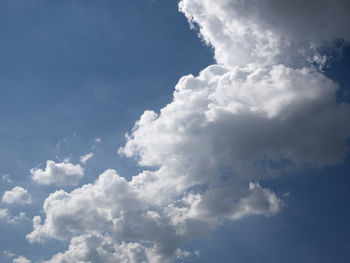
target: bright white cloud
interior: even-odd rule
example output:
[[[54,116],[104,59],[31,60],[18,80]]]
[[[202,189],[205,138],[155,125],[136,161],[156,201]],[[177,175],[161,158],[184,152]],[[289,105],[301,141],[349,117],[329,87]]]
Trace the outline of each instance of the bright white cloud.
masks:
[[[138,176],[134,177],[133,181],[127,181],[113,170],[106,170],[94,184],[84,186],[69,193],[61,190],[50,195],[46,200],[43,208],[46,216],[45,222],[41,222],[41,217],[33,218],[34,231],[27,236],[28,240],[32,242],[39,242],[51,237],[64,240],[71,240],[71,248],[66,253],[56,255],[51,262],[64,262],[62,258],[72,257],[78,242],[86,246],[86,234],[93,240],[98,240],[102,238],[99,233],[105,233],[108,241],[114,244],[113,254],[117,251],[129,251],[130,247],[137,247],[137,251],[142,251],[137,257],[145,258],[145,262],[168,262],[176,253],[178,246],[185,240],[208,233],[212,227],[216,225],[218,217],[223,217],[229,220],[235,220],[252,214],[263,215],[272,215],[278,212],[281,206],[281,201],[272,192],[257,185],[247,190],[242,189],[241,193],[229,193],[226,199],[231,199],[231,203],[227,202],[226,205],[229,211],[219,211],[216,215],[211,211],[214,207],[209,204],[217,195],[209,195],[191,192],[177,198],[166,192],[162,193],[162,204],[155,203],[146,188],[134,183]],[[83,249],[79,257],[84,258],[90,250]],[[129,262],[144,262],[141,260],[131,261]],[[204,213],[212,216],[203,217]],[[153,176],[163,176],[159,173]],[[130,244],[129,240],[134,240]]]
[[[324,0],[296,0],[292,1],[286,0],[182,0],[179,4],[179,8],[186,16],[190,22],[198,25],[203,39],[215,48],[215,57],[219,63],[223,63],[234,66],[260,61],[267,63],[281,61],[288,64],[292,59],[294,64],[296,59],[311,55],[312,58],[315,48],[328,44],[337,39],[341,38],[350,41],[350,32],[348,28],[350,21],[350,5],[348,0],[338,0],[334,1]]]
[[[237,176],[248,178],[257,178],[255,176],[272,175],[297,169],[308,163],[320,167],[341,161],[347,151],[345,140],[350,134],[350,124],[346,120],[350,114],[350,107],[346,104],[338,105],[335,99],[336,84],[322,74],[306,68],[295,70],[282,65],[270,67],[251,66],[242,68],[236,67],[230,70],[218,65],[207,67],[197,78],[190,75],[182,78],[176,87],[173,101],[161,110],[160,114],[150,111],[145,112],[135,126],[125,146],[119,151],[130,157],[134,156],[138,158],[141,165],[150,166],[157,166],[174,171],[177,176],[183,176],[187,186],[191,184],[202,183],[216,176],[221,176],[220,169],[229,169]]]
[[[84,235],[73,238],[68,250],[64,253],[60,253],[56,255],[50,260],[43,263],[83,262],[108,263],[122,262],[129,263],[154,262],[160,262],[157,256],[153,254],[151,250],[141,245],[141,244],[132,242],[128,243],[123,242],[118,244],[110,237],[98,234],[94,235]]]
[[[93,153],[89,153],[89,154],[84,155],[80,157],[80,162],[84,164],[86,164],[87,161],[94,157],[94,154]]]
[[[5,191],[2,197],[2,202],[9,204],[17,203],[22,204],[30,204],[32,203],[32,199],[31,195],[27,190],[22,187],[18,186],[17,186],[12,189],[13,190]]]
[[[75,165],[68,162],[67,160],[61,163],[55,163],[54,161],[48,160],[46,164],[45,170],[41,169],[31,169],[30,171],[32,175],[33,180],[40,184],[53,184],[61,186],[72,185],[77,185],[80,180],[84,175],[84,170],[79,164]]]
[[[145,111],[127,138],[126,146],[120,148],[119,153],[136,158],[141,166],[150,167],[128,181],[113,170],[107,170],[92,184],[85,185],[69,193],[61,190],[51,194],[45,201],[43,208],[46,217],[35,216],[33,220],[34,229],[26,238],[31,242],[40,242],[50,238],[70,241],[70,247],[66,252],[57,254],[47,262],[53,263],[64,262],[170,262],[176,257],[185,259],[194,252],[177,250],[184,241],[208,234],[212,229],[221,225],[224,220],[240,220],[248,216],[273,216],[281,210],[283,202],[272,190],[264,188],[255,181],[268,177],[299,170],[305,166],[322,167],[342,161],[348,150],[345,140],[350,136],[350,108],[348,104],[338,104],[335,98],[336,84],[309,64],[311,58],[319,64],[324,64],[325,60],[316,51],[317,47],[338,38],[350,39],[347,28],[349,4],[344,0],[333,1],[221,0],[182,0],[179,5],[190,21],[198,24],[202,38],[214,47],[216,60],[221,64],[209,66],[196,77],[191,75],[183,77],[176,86],[173,100],[157,114],[152,111]],[[58,164],[48,160],[46,170],[32,169],[33,179],[41,183],[76,184],[83,175],[82,167],[65,162]],[[329,12],[339,16],[328,16]],[[295,54],[301,59],[296,61]]]
[[[14,263],[29,263],[33,262],[29,260],[23,256],[18,256],[20,257],[16,258],[11,262]]]
[[[14,224],[15,224],[28,220],[28,219],[25,213],[24,212],[20,212],[17,216],[12,216],[9,210],[7,209],[0,209],[0,221],[4,221],[5,223]]]

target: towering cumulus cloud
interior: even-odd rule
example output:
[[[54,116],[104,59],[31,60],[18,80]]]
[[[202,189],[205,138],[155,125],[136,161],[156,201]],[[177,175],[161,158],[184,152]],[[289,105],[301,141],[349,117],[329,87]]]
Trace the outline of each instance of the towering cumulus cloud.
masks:
[[[170,262],[178,256],[183,261],[199,254],[178,249],[183,242],[206,234],[226,220],[238,220],[251,215],[272,216],[279,212],[283,206],[283,200],[272,191],[260,185],[257,180],[300,170],[305,166],[321,167],[340,162],[348,150],[345,140],[350,134],[350,109],[349,104],[338,104],[334,96],[338,86],[315,67],[315,63],[325,63],[319,48],[331,45],[337,39],[349,40],[350,36],[348,31],[350,3],[346,0],[329,1],[231,0],[182,0],[179,4],[180,11],[184,13],[192,25],[198,27],[200,35],[206,43],[213,47],[217,64],[204,69],[198,76],[186,75],[176,85],[173,100],[158,113],[146,110],[127,137],[126,145],[119,149],[120,154],[136,158],[145,170],[128,181],[113,170],[106,170],[94,183],[82,186],[69,193],[61,190],[49,195],[44,204],[45,218],[38,216],[33,218],[34,231],[26,236],[30,242],[42,242],[49,238],[71,241],[69,249],[52,257],[48,262],[128,262],[132,263],[151,262]]]

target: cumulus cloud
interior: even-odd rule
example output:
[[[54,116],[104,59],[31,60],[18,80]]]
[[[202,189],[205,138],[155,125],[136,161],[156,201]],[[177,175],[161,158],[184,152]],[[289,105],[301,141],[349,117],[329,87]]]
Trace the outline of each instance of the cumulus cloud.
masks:
[[[156,262],[158,257],[152,253],[152,251],[138,243],[131,242],[129,243],[122,242],[118,244],[110,237],[97,234],[95,235],[84,235],[73,238],[68,250],[64,253],[60,253],[56,255],[48,261],[44,261],[44,263],[52,263],[75,262],[84,262],[105,263],[126,262],[130,263],[149,262]]]
[[[224,168],[231,170],[233,174],[250,178],[258,176],[278,174],[301,168],[305,165],[312,165],[320,167],[341,161],[347,151],[345,140],[350,134],[350,124],[346,120],[350,114],[349,104],[337,104],[335,98],[336,84],[322,74],[311,69],[305,68],[295,70],[281,65],[270,67],[261,67],[253,66],[229,69],[216,65],[203,70],[197,78],[191,75],[182,78],[176,87],[173,101],[161,110],[160,114],[150,111],[145,112],[135,126],[124,147],[119,150],[130,157],[134,156],[138,158],[141,165],[150,166],[159,166],[176,171],[177,176],[183,176],[188,184],[202,183],[209,178],[222,175],[218,172]]]
[[[294,64],[297,58],[308,56],[312,57],[316,48],[329,44],[333,41],[341,38],[350,41],[350,33],[348,29],[350,7],[349,0],[338,0],[334,1],[324,0],[298,0],[292,1],[284,0],[183,0],[179,4],[180,11],[184,13],[190,22],[198,25],[201,37],[215,49],[215,57],[219,63],[231,65],[244,65],[258,61],[268,63],[279,61],[285,63],[292,59]]]
[[[2,197],[2,202],[9,204],[17,203],[22,204],[30,204],[32,203],[32,199],[31,195],[27,190],[22,187],[18,186],[17,186],[12,189],[13,190],[5,191]]]
[[[14,263],[29,263],[33,262],[29,260],[23,256],[18,256],[20,257],[16,258],[11,262]]]
[[[349,4],[342,0],[333,1],[217,0],[181,0],[178,6],[191,22],[197,24],[202,38],[213,46],[218,64],[207,67],[197,76],[189,75],[181,78],[175,88],[173,100],[159,112],[145,111],[126,138],[126,143],[118,152],[134,158],[146,169],[128,181],[113,170],[108,170],[101,174],[94,183],[85,185],[70,192],[61,190],[53,193],[45,200],[43,208],[44,216],[33,217],[33,231],[26,236],[30,242],[44,242],[47,237],[71,242],[68,250],[52,257],[48,262],[128,262],[132,263],[151,262],[169,262],[176,258],[183,259],[197,253],[178,249],[183,242],[208,234],[213,229],[220,226],[224,220],[241,220],[248,216],[274,216],[283,208],[283,201],[270,189],[262,187],[257,181],[310,167],[319,168],[340,162],[348,152],[346,140],[350,135],[350,105],[336,103],[335,94],[339,86],[312,65],[313,61],[322,66],[326,60],[318,53],[317,48],[338,38],[349,39],[349,33],[347,29]],[[60,165],[48,160],[46,170],[32,169],[33,179],[42,183],[65,183],[76,184],[83,174],[82,167],[65,162]]]
[[[87,161],[94,157],[94,154],[93,153],[89,153],[89,154],[84,155],[80,157],[80,162],[84,164],[86,164]]]
[[[46,164],[46,169],[36,169],[34,168],[30,170],[33,180],[40,184],[53,184],[61,186],[73,185],[77,185],[80,180],[84,175],[84,170],[79,164],[75,165],[68,162],[67,160],[61,163],[55,163],[54,161],[48,160]]]
[[[64,262],[63,259],[76,257],[85,262],[83,258],[90,252],[97,257],[95,262],[110,262],[104,256],[112,257],[122,251],[132,251],[131,255],[122,253],[128,259],[124,262],[167,262],[175,255],[179,245],[184,241],[194,237],[206,234],[218,223],[217,217],[222,217],[232,221],[250,215],[272,215],[278,212],[282,204],[281,200],[276,197],[274,193],[255,184],[245,191],[231,193],[227,200],[231,198],[231,202],[227,201],[225,205],[229,210],[216,211],[216,217],[212,211],[213,207],[210,203],[217,195],[202,194],[192,191],[177,198],[168,193],[162,193],[162,203],[156,204],[146,189],[135,183],[139,179],[137,175],[132,181],[127,181],[113,170],[106,170],[94,184],[86,185],[69,193],[61,190],[50,195],[46,200],[43,207],[46,217],[43,223],[40,216],[33,219],[34,230],[26,238],[31,242],[40,242],[49,237],[64,240],[71,240],[71,246],[67,252],[53,257],[50,262]],[[100,243],[107,242],[113,244],[113,253],[103,256],[105,252],[97,248],[101,245],[90,245],[94,250],[84,249],[75,256],[75,247],[87,246],[87,235],[89,240]],[[163,174],[155,174],[156,178]],[[211,215],[203,218],[203,214]],[[95,248],[100,252],[94,253]],[[132,254],[137,252],[137,256]],[[138,258],[133,261],[133,257]]]
[[[9,210],[7,209],[0,209],[0,221],[4,221],[5,223],[14,224],[15,224],[28,220],[28,219],[25,213],[24,212],[20,212],[17,216],[12,216]]]

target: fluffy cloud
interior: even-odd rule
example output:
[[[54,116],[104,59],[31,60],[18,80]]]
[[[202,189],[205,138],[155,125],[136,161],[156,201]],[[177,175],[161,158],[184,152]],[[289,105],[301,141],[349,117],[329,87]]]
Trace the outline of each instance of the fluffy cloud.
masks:
[[[48,160],[46,164],[45,170],[41,169],[31,169],[30,171],[32,175],[33,180],[40,184],[55,184],[60,186],[73,185],[77,185],[80,180],[84,175],[84,170],[79,164],[75,165],[68,162],[56,163],[54,161]]]
[[[176,87],[173,102],[162,109],[159,115],[147,110],[136,124],[125,146],[120,151],[130,157],[135,156],[143,166],[159,166],[175,172],[178,177],[183,176],[187,186],[191,184],[203,183],[210,178],[221,175],[220,170],[226,169],[236,176],[243,176],[250,179],[266,175],[272,175],[301,168],[305,165],[323,166],[341,161],[347,151],[345,140],[350,134],[350,124],[346,120],[350,114],[350,107],[346,104],[337,104],[335,97],[337,85],[322,74],[306,68],[295,70],[281,65],[270,67],[251,66],[242,68],[236,67],[230,70],[221,66],[215,65],[203,70],[198,77],[188,76],[182,78]]]
[[[93,158],[94,154],[93,153],[89,153],[89,154],[84,155],[80,157],[80,162],[84,164],[89,160],[92,158]]]
[[[251,184],[249,189],[231,193],[226,196],[225,206],[228,210],[212,211],[214,202],[213,198],[217,198],[217,194],[202,194],[192,191],[183,194],[177,198],[168,193],[162,193],[162,203],[157,205],[144,187],[140,187],[136,182],[142,174],[137,176],[131,181],[127,181],[113,170],[106,170],[94,184],[86,185],[69,193],[61,190],[50,195],[46,200],[43,207],[46,217],[43,223],[40,217],[33,218],[34,231],[27,236],[28,240],[32,242],[44,240],[49,237],[64,240],[71,240],[71,246],[68,251],[63,254],[59,254],[52,258],[50,262],[61,262],[73,258],[88,263],[89,254],[95,257],[96,262],[110,262],[108,258],[113,258],[117,254],[124,258],[125,262],[168,262],[176,253],[178,246],[185,240],[208,233],[211,229],[219,223],[217,219],[219,217],[235,220],[250,215],[272,215],[278,212],[282,204],[280,200],[269,190],[261,188],[258,184]],[[104,242],[110,243],[113,248],[108,254],[105,250]],[[160,181],[161,173],[153,175]],[[86,247],[93,247],[92,251]],[[81,248],[78,254],[77,247]],[[203,214],[209,215],[203,218]],[[131,239],[134,242],[126,242]]]
[[[109,237],[98,234],[94,235],[84,235],[73,238],[68,250],[64,253],[60,253],[56,255],[50,260],[44,262],[47,263],[80,262],[109,263],[119,262],[124,263],[154,262],[159,262],[156,255],[152,254],[152,251],[138,243],[131,242],[127,243],[123,242],[119,244]]]
[[[21,256],[17,258],[16,258],[11,262],[13,263],[31,263],[31,261],[26,258],[22,256]]]
[[[117,262],[126,263],[153,262],[166,262],[164,261],[160,261],[159,257],[150,249],[138,243],[132,242],[128,243],[122,242],[118,244],[111,238],[105,235],[96,234],[94,235],[84,235],[73,238],[68,250],[64,253],[60,253],[56,255],[50,260],[43,263],[83,262],[106,263],[113,263]],[[178,249],[176,252],[176,257],[181,260],[191,257],[200,255],[198,251],[191,253],[191,252]]]
[[[0,220],[10,224],[15,224],[28,220],[28,219],[25,213],[24,212],[20,212],[17,216],[12,216],[8,209],[0,209]]]
[[[325,61],[316,53],[316,48],[337,38],[350,39],[347,28],[349,4],[345,1],[319,1],[227,0],[182,0],[179,6],[191,22],[198,24],[201,36],[214,47],[216,60],[221,64],[209,66],[197,76],[188,75],[182,78],[176,86],[173,100],[158,113],[146,111],[136,123],[125,144],[118,152],[129,157],[134,157],[145,170],[128,181],[113,170],[107,170],[92,184],[85,185],[68,193],[62,190],[54,192],[46,199],[43,207],[44,217],[38,216],[33,218],[34,229],[26,238],[31,242],[41,242],[48,238],[71,241],[69,249],[52,257],[48,262],[126,262],[130,263],[153,262],[170,262],[175,258],[186,258],[191,252],[178,250],[179,246],[185,241],[208,234],[212,229],[221,225],[224,220],[240,220],[248,216],[273,216],[281,210],[283,202],[272,190],[264,188],[255,181],[269,177],[300,170],[305,166],[317,168],[341,162],[348,150],[345,140],[350,136],[350,108],[348,104],[338,104],[334,96],[338,86],[308,63],[313,56],[321,65]],[[46,170],[32,169],[33,179],[42,183],[76,184],[83,174],[82,168],[65,162],[60,164],[48,161]],[[301,58],[299,62],[294,59],[296,54]]]
[[[31,194],[25,189],[23,187],[17,186],[12,189],[13,190],[5,191],[2,197],[2,202],[9,204],[15,203],[26,204],[31,204],[32,202]]]
[[[183,0],[179,4],[179,8],[186,16],[190,22],[198,25],[203,39],[215,48],[215,57],[219,63],[224,63],[230,65],[245,65],[249,63],[258,61],[268,63],[279,61],[286,63],[291,59],[295,63],[296,58],[312,55],[316,48],[329,43],[337,39],[342,38],[349,42],[350,33],[348,29],[349,21],[350,4],[348,0],[338,0],[334,1],[324,0],[298,0],[292,1],[284,0]]]
[[[350,134],[350,125],[345,121],[350,114],[349,104],[337,104],[334,95],[338,86],[322,74],[310,68],[293,69],[282,65],[268,66],[256,65],[231,68],[217,65],[211,66],[202,71],[198,77],[190,75],[182,78],[176,87],[173,101],[161,110],[160,114],[147,110],[137,122],[131,134],[127,136],[127,143],[119,152],[131,157],[136,157],[143,166],[158,167],[153,171],[145,171],[133,177],[131,182],[120,176],[113,170],[106,170],[94,184],[85,185],[69,193],[61,190],[49,195],[44,204],[45,220],[38,216],[33,219],[34,230],[27,237],[30,242],[39,242],[49,238],[71,241],[70,249],[56,255],[47,262],[87,262],[91,261],[104,262],[117,258],[122,262],[168,262],[178,255],[177,249],[184,241],[207,234],[225,220],[238,220],[251,215],[272,216],[280,211],[284,202],[270,190],[250,181],[302,168],[305,164],[320,167],[341,161],[347,151],[345,140]]]

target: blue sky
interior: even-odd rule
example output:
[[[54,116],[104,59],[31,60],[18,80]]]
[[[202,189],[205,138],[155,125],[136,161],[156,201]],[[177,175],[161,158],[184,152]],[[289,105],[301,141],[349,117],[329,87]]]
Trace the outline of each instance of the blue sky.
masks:
[[[311,0],[306,1],[311,7],[300,13],[301,1],[296,1],[294,8],[280,6],[274,1],[264,1],[265,6],[246,0],[244,5],[235,0],[226,1],[188,0],[181,1],[179,13],[178,1],[155,0],[83,1],[6,0],[0,3],[0,122],[0,196],[0,261],[17,263],[52,262],[167,262],[348,262],[350,258],[348,192],[350,162],[348,150],[350,131],[349,123],[350,53],[346,11],[349,7],[345,0],[329,8]],[[96,248],[103,248],[114,245],[111,254],[99,254]],[[86,246],[81,254],[73,252],[73,245]],[[39,215],[42,220],[38,227],[33,226],[32,218]],[[108,169],[117,170],[105,176],[99,175]],[[89,160],[82,161],[81,157],[91,153]],[[193,22],[195,28],[191,29],[187,18]],[[253,31],[250,23],[259,25]],[[241,35],[237,28],[249,33]],[[315,26],[319,22],[326,27],[322,28]],[[327,19],[336,13],[337,19]],[[88,210],[83,219],[78,216]]]

